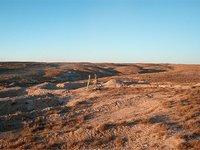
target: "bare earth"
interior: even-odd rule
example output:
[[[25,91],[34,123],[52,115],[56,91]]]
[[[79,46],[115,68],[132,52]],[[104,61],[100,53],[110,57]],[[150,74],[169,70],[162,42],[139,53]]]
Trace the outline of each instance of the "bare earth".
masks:
[[[200,149],[200,65],[151,64],[103,64],[81,63],[0,63],[0,149],[68,149],[95,150],[93,149],[136,150],[182,150],[187,149],[196,150]],[[94,89],[93,85],[86,89],[87,79],[89,73],[93,79],[95,73],[99,78],[99,89]]]

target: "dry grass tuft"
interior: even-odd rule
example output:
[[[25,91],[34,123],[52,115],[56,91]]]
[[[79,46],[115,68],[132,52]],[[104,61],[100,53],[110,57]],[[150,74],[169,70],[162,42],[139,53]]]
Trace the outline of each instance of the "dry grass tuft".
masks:
[[[18,140],[18,141],[9,146],[9,148],[14,149],[18,148],[23,146],[26,142],[22,140]]]
[[[100,131],[105,131],[116,127],[116,124],[112,123],[106,123],[99,125],[96,129]]]
[[[128,141],[127,138],[123,137],[124,138],[118,137],[117,137],[114,142],[115,146],[118,148],[124,147],[126,142]]]
[[[120,123],[119,122],[118,126],[127,126],[132,127],[138,123],[137,121],[124,121]]]
[[[36,131],[44,130],[44,126],[38,125],[34,125],[31,129],[30,127],[30,131],[33,133],[38,132]]]
[[[200,137],[200,120],[199,118],[200,114],[199,109],[200,111],[200,89],[196,88],[191,88],[193,89],[179,91],[178,94],[182,95],[180,97],[180,98],[173,101],[169,101],[165,103],[165,107],[176,110],[176,112],[174,112],[174,114],[178,119],[179,125],[181,128],[179,129],[187,130],[187,134],[181,135],[180,134],[180,138],[184,140],[186,142],[181,143],[178,147],[178,149],[182,150],[191,149],[195,149],[199,146],[199,142],[198,138]]]
[[[62,145],[62,143],[58,143],[54,141],[49,141],[46,147],[46,149],[61,149]]]
[[[116,136],[114,135],[108,135],[100,139],[103,144],[107,144],[107,143],[111,142],[116,139]]]

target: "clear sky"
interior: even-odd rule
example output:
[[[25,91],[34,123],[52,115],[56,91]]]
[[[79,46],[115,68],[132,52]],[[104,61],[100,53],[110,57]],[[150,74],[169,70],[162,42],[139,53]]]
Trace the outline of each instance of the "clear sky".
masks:
[[[139,62],[158,63],[200,63],[200,0],[0,0],[0,61],[79,61],[102,62],[124,62],[135,63]]]

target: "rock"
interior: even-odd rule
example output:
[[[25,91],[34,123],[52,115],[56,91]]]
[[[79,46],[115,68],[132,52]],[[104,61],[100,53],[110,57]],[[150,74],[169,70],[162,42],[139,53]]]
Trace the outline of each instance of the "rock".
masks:
[[[60,83],[55,86],[58,88],[65,88],[65,83]]]

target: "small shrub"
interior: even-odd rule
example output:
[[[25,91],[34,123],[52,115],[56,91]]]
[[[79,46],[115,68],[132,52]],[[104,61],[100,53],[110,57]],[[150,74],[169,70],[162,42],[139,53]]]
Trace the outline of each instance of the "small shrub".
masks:
[[[124,147],[125,143],[127,142],[127,138],[123,138],[117,137],[114,142],[114,143],[117,148]]]
[[[105,131],[113,128],[117,126],[116,125],[112,123],[107,123],[103,124],[97,127],[97,130],[101,131]]]

